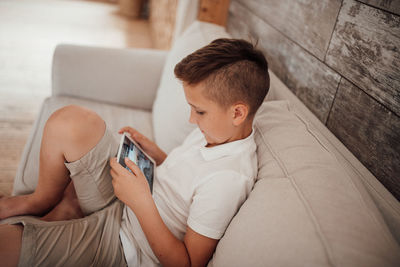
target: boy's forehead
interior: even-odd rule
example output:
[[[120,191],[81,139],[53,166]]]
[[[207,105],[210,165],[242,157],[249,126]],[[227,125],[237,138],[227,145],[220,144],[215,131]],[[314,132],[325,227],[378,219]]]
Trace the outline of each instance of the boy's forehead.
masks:
[[[207,106],[213,105],[215,103],[209,99],[205,96],[203,91],[204,87],[198,84],[196,85],[190,85],[186,84],[185,86],[184,84],[185,95],[186,101],[187,99],[188,104],[195,108],[204,108]]]
[[[183,85],[185,93],[185,97],[187,101],[192,107],[200,109],[208,109],[212,108],[217,109],[226,109],[226,107],[217,102],[216,99],[212,99],[208,96],[207,89],[207,82],[203,81],[193,85],[194,84],[183,83]]]
[[[205,88],[205,84],[204,82],[200,82],[195,84],[191,84],[187,82],[183,82],[183,87],[186,89],[196,89],[196,90],[200,89],[200,90]]]
[[[204,88],[201,84],[194,84],[196,85],[184,83],[183,86],[183,87],[185,91],[185,95],[190,98],[200,98],[204,95],[202,95],[202,90],[203,92]]]

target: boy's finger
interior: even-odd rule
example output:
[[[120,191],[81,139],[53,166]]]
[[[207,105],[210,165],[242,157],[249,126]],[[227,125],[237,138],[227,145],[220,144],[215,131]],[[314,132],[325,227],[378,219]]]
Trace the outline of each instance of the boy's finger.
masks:
[[[113,179],[115,179],[117,177],[117,173],[112,169],[110,169],[110,173]]]
[[[144,138],[144,136],[138,132],[137,131],[134,135],[135,138],[138,139],[143,140]]]
[[[116,174],[116,176],[120,175],[126,173],[124,174],[128,174],[131,172],[125,168],[118,162],[117,162],[116,158],[111,158],[110,161],[111,170],[113,170]],[[132,171],[135,176],[137,172],[134,168],[136,167],[140,172],[140,170],[136,165],[134,166],[130,165],[129,167],[127,163],[127,165]],[[125,163],[127,162],[127,158],[125,158]],[[131,160],[130,162],[133,164],[134,164]]]
[[[110,167],[117,173],[118,173],[125,169],[122,165],[117,162],[117,158],[115,157],[110,159]]]
[[[135,141],[139,143],[139,146],[142,141],[143,143],[143,136],[140,134],[136,132],[137,133],[131,134],[131,136]]]
[[[128,158],[125,158],[125,162],[126,164],[129,168],[129,170],[130,168],[135,175],[136,175],[141,172],[140,168],[132,161]]]
[[[121,135],[121,133],[125,132],[132,133],[130,132],[135,131],[132,127],[126,126],[122,128],[118,131]]]
[[[109,159],[109,163],[112,169],[113,168],[114,168],[116,161],[116,157],[113,157]]]
[[[119,134],[123,134],[124,132],[128,132],[127,129],[123,129],[123,128],[118,131]]]

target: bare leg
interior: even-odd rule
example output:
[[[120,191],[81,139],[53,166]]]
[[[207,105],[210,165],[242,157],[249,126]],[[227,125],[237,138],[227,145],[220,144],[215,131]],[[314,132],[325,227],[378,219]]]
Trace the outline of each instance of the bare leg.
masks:
[[[23,226],[19,225],[0,225],[0,258],[1,266],[7,267],[10,266],[17,266],[19,261],[19,257],[21,248],[22,234],[23,230]]]
[[[65,161],[72,162],[78,160],[94,147],[101,139],[105,130],[105,125],[103,120],[94,112],[78,106],[71,105],[60,109],[53,113],[46,123],[43,134],[40,153],[39,179],[37,187],[34,193],[27,195],[12,197],[4,197],[0,199],[0,219],[18,215],[41,215],[45,214],[55,207],[63,198],[65,189],[71,181],[68,170],[64,164]]]
[[[79,203],[74,187],[72,180],[71,182],[67,187],[65,191],[62,199],[50,212],[40,219],[46,221],[56,221],[76,219],[84,217],[84,215],[80,207]]]

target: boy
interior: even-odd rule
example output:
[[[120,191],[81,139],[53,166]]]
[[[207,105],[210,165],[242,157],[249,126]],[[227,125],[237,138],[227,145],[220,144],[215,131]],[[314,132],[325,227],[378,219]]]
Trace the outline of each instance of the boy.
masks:
[[[160,264],[166,266],[203,266],[207,264],[230,221],[246,198],[253,186],[257,173],[256,145],[254,141],[253,118],[269,89],[268,65],[262,53],[244,40],[218,39],[183,59],[175,68],[175,74],[183,83],[186,100],[191,107],[190,121],[198,126],[186,139],[182,145],[171,152],[168,157],[157,145],[130,127],[123,127],[120,132],[128,132],[155,161],[158,167],[152,195],[144,175],[134,163],[127,159],[126,163],[133,173],[129,172],[116,162],[117,144],[101,118],[96,114],[78,106],[69,106],[54,112],[47,122],[43,134],[40,155],[39,181],[34,194],[0,199],[0,219],[23,214],[46,215],[40,219],[29,217],[16,217],[3,221],[4,225],[0,226],[0,256],[2,264],[26,266],[46,265],[87,266],[148,266]]]

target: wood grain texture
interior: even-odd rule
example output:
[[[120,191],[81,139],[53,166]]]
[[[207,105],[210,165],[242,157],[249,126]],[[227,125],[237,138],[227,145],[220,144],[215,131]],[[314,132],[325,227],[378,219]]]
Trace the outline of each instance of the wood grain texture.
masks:
[[[150,24],[150,30],[153,42],[154,48],[166,50],[170,49],[172,42],[174,31],[176,11],[178,0],[150,0],[150,18],[149,16]]]
[[[352,0],[344,0],[342,8],[340,12],[335,30],[329,48],[326,59],[327,64],[336,70],[346,78],[362,89],[398,115],[400,114],[400,17],[388,13]]]
[[[384,10],[391,12],[395,14],[400,15],[400,1],[398,0],[357,0],[359,1]]]
[[[323,60],[327,50],[341,4],[341,0],[306,0],[302,1],[284,0],[274,1],[276,0],[238,0],[255,15],[262,19],[292,40],[296,42],[301,46],[321,60]]]
[[[342,78],[327,126],[344,144],[380,181],[397,199],[400,199],[400,117],[393,113],[353,85],[348,81]]]
[[[230,2],[230,0],[201,0],[198,15],[198,20],[213,23],[218,25],[225,26],[228,14],[228,10]]]
[[[340,76],[316,58],[258,17],[253,12],[237,1],[232,1],[230,7],[227,28],[229,33],[235,37],[239,38],[258,39],[259,43],[258,47],[263,51],[267,58],[270,68],[305,104],[321,121],[325,123],[334,98],[339,81]]]

